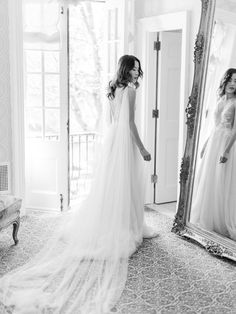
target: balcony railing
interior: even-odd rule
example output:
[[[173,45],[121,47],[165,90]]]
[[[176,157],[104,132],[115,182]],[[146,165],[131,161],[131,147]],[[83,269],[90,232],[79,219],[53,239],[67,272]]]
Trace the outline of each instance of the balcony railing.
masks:
[[[89,190],[93,173],[93,166],[95,150],[95,145],[97,141],[101,138],[101,134],[90,132],[84,133],[74,134],[70,134],[70,199],[73,200],[78,198],[82,198],[86,196]]]

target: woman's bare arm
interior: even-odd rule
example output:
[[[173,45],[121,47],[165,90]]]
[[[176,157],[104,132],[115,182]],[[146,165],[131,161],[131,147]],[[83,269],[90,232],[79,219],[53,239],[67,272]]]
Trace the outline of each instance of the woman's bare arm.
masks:
[[[150,154],[145,148],[140,138],[135,122],[135,104],[136,92],[134,88],[128,86],[129,109],[129,122],[131,133],[134,139],[136,144],[139,149],[141,154],[145,160],[151,160],[151,156]]]
[[[227,161],[229,152],[236,140],[236,123],[235,119],[236,111],[236,105],[235,103],[234,112],[234,122],[232,130],[232,133],[228,142],[225,148],[225,150],[220,158],[220,163],[225,163]]]

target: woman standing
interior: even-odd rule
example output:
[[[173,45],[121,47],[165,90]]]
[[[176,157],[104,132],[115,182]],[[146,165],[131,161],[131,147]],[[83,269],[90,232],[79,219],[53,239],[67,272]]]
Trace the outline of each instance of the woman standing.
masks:
[[[230,68],[225,73],[221,81],[218,92],[220,97],[214,114],[215,122],[215,126],[209,138],[204,145],[200,155],[202,159],[196,177],[194,184],[191,214],[190,222],[198,224],[208,231],[214,231],[232,239],[236,240],[236,213],[235,209],[236,205],[236,149],[234,144],[236,139],[236,69]]]
[[[61,313],[92,314],[108,313],[117,301],[123,290],[126,282],[129,256],[138,248],[142,241],[143,237],[152,237],[158,235],[145,225],[143,217],[144,209],[144,186],[143,167],[141,157],[150,162],[151,156],[141,141],[134,121],[136,89],[139,85],[138,78],[143,76],[140,62],[135,56],[125,55],[119,60],[118,69],[115,78],[109,83],[108,97],[110,102],[112,122],[106,136],[95,174],[95,178],[89,196],[83,205],[69,216],[69,220],[65,226],[58,231],[54,237],[39,254],[29,263],[5,276],[0,280],[0,300],[6,305],[13,306],[16,313]]]

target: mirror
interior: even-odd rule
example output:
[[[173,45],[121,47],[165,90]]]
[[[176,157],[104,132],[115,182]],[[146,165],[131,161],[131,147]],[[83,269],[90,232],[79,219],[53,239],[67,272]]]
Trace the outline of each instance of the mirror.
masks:
[[[201,105],[200,128],[199,136],[196,143],[197,149],[196,163],[194,171],[194,179],[190,213],[190,222],[208,231],[215,232],[226,238],[236,241],[236,164],[236,147],[235,143],[236,137],[236,120],[235,116],[236,104],[236,3],[229,1],[216,0],[210,49],[207,67],[206,80],[203,100]]]
[[[202,1],[202,11],[200,25],[196,41],[194,54],[195,70],[192,91],[186,111],[188,129],[185,152],[182,163],[180,177],[181,188],[177,212],[172,230],[180,235],[194,239],[201,244],[210,252],[214,254],[236,260],[236,0],[225,0]]]

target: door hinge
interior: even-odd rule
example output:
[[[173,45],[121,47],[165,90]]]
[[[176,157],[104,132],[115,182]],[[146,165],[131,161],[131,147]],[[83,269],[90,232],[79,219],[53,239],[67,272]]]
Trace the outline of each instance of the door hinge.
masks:
[[[152,175],[151,176],[151,183],[157,183],[158,177],[158,176],[154,174]]]
[[[63,194],[60,194],[60,210],[63,211]]]
[[[161,42],[159,41],[154,41],[154,50],[159,51],[160,51],[161,47]]]
[[[153,109],[152,112],[152,117],[155,118],[159,118],[159,110],[157,109]]]

